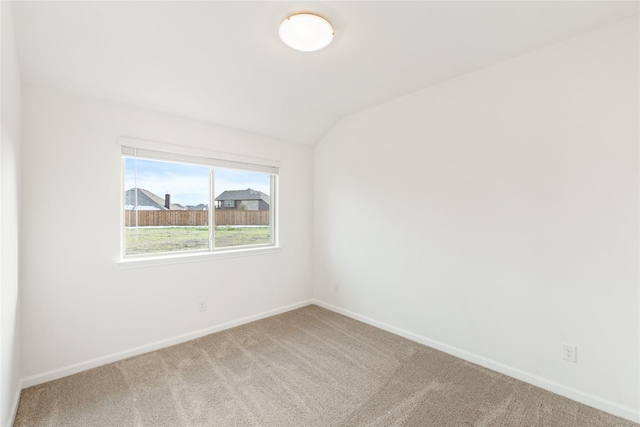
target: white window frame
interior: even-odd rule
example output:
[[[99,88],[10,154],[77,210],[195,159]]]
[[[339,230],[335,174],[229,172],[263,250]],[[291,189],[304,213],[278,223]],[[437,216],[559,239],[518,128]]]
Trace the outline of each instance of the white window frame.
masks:
[[[120,247],[120,254],[117,263],[120,268],[127,268],[178,263],[202,261],[211,259],[264,254],[280,252],[278,217],[278,178],[280,163],[274,160],[263,159],[178,145],[126,137],[119,137],[116,142],[121,148],[122,169],[120,190],[121,194],[120,225],[121,232]],[[202,251],[189,251],[170,253],[131,255],[125,255],[124,198],[124,161],[125,157],[136,157],[150,160],[165,161],[209,166],[211,170],[210,176],[209,225],[210,248]],[[217,167],[235,169],[253,172],[260,172],[271,175],[270,204],[270,243],[266,244],[215,248],[215,203],[213,170]]]
[[[223,203],[223,207],[228,208],[235,208],[235,200],[224,200]]]

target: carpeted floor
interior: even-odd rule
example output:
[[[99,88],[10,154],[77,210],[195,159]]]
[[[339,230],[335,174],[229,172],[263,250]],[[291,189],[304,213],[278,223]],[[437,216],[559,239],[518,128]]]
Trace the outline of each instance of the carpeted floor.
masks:
[[[315,306],[303,308],[161,350],[124,360],[24,390],[14,426],[114,426],[431,426],[553,426],[639,426],[632,423],[405,339]]]

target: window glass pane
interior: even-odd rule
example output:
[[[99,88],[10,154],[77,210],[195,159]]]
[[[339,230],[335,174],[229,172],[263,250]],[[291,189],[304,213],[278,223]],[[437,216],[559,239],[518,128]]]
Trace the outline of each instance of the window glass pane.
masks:
[[[215,192],[215,248],[251,245],[268,244],[272,242],[271,229],[271,189],[272,175],[264,173],[216,168],[214,180]]]
[[[125,210],[124,251],[125,255],[133,255],[201,250],[209,250],[209,205],[210,167],[125,157],[124,200]]]

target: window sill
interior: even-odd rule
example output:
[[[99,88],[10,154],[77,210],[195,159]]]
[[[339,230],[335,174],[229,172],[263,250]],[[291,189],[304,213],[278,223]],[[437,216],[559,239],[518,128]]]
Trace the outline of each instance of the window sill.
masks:
[[[144,256],[119,259],[116,263],[119,269],[126,269],[168,265],[215,260],[220,259],[259,255],[277,253],[281,251],[281,247],[277,246],[269,246],[267,247],[258,247],[241,249],[210,251],[212,252],[200,252],[176,254],[167,254],[151,256]]]

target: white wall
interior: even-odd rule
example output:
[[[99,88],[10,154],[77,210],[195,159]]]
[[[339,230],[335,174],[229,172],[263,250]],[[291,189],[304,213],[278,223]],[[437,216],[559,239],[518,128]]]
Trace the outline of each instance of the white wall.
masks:
[[[19,187],[21,131],[21,83],[13,29],[10,2],[0,2],[1,26],[1,124],[0,147],[0,306],[1,313],[0,334],[0,426],[9,425],[19,391],[20,365],[20,338],[18,272]]]
[[[22,209],[23,375],[28,385],[51,378],[50,371],[60,369],[62,374],[69,373],[72,365],[111,355],[308,300],[311,296],[311,220],[312,148],[221,128],[206,124],[28,86],[23,89],[23,174]],[[283,250],[279,253],[123,270],[116,265],[120,241],[121,156],[115,140],[120,135],[280,161],[280,238]],[[208,300],[207,312],[198,312],[198,300]],[[96,207],[88,211],[84,206]]]
[[[315,297],[353,315],[363,316],[443,348],[621,415],[638,419],[639,339],[639,206],[638,21],[636,17],[349,116],[336,126],[314,149],[314,255]],[[578,364],[561,361],[561,343],[577,345]]]

